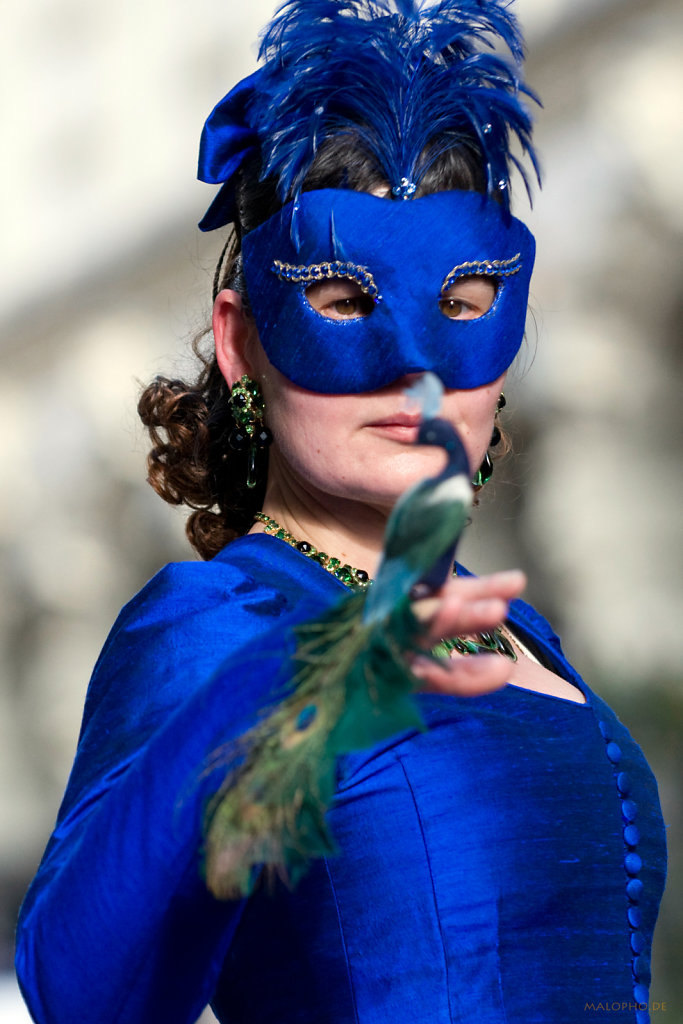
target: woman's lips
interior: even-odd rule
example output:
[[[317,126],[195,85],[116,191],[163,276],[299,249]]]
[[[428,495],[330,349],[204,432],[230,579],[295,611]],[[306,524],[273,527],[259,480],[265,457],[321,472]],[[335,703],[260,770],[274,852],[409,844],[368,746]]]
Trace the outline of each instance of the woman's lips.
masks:
[[[413,415],[406,413],[397,413],[390,415],[383,419],[368,424],[369,428],[380,433],[385,436],[398,441],[409,443],[414,443],[417,437],[419,426],[421,421],[419,415]]]

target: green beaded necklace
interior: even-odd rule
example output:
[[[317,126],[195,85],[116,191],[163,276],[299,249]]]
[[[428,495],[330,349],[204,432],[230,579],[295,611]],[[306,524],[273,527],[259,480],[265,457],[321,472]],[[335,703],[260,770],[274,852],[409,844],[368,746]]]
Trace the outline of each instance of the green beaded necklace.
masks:
[[[484,653],[499,653],[513,661],[517,662],[517,655],[510,642],[498,626],[492,630],[479,632],[470,637],[443,638],[431,651],[436,657],[448,657],[453,650],[466,655]]]
[[[340,560],[318,550],[307,541],[300,541],[287,531],[276,521],[262,512],[257,512],[253,518],[264,525],[266,533],[285,542],[317,563],[351,589],[364,590],[373,582],[365,570],[354,568],[347,563],[342,564]],[[499,653],[513,661],[517,661],[517,655],[510,642],[499,627],[478,633],[467,637],[444,638],[431,650],[436,657],[449,657],[453,650],[466,656],[481,653]]]
[[[257,512],[254,519],[265,526],[265,532],[282,540],[303,554],[319,564],[332,575],[350,588],[362,590],[367,588],[371,582],[370,576],[366,571],[352,567],[348,563],[342,564],[340,559],[332,557],[316,548],[307,541],[300,541],[283,528],[273,519],[262,512]]]

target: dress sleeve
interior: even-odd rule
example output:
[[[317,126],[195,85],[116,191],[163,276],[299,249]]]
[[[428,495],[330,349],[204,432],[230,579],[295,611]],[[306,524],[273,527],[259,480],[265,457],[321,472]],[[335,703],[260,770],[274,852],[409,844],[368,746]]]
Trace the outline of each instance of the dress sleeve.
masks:
[[[193,1024],[212,995],[224,957],[240,917],[243,901],[223,903],[212,898],[202,879],[201,851],[203,816],[207,800],[217,789],[226,768],[209,769],[209,757],[222,746],[245,732],[285,679],[294,643],[291,626],[315,614],[315,609],[222,567],[206,576],[207,563],[168,568],[123,611],[99,659],[89,689],[77,756],[54,832],[21,912],[17,946],[17,974],[30,1011],[38,1024],[117,1024],[148,1024],[151,1019],[170,1024]]]

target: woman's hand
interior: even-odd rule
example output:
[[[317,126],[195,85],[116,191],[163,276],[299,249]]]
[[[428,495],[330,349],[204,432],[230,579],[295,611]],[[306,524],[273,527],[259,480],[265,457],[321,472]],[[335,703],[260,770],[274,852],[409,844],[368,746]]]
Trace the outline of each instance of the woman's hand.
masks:
[[[432,596],[416,600],[413,605],[414,614],[425,624],[424,647],[429,650],[443,639],[491,630],[501,625],[507,616],[509,603],[522,592],[526,584],[526,577],[521,571],[513,570],[480,577],[452,578],[442,589]],[[460,655],[455,651],[451,657],[438,661],[417,655],[411,663],[411,671],[424,683],[422,690],[461,696],[472,696],[492,691],[505,685],[509,674],[510,664],[507,658],[499,654]]]

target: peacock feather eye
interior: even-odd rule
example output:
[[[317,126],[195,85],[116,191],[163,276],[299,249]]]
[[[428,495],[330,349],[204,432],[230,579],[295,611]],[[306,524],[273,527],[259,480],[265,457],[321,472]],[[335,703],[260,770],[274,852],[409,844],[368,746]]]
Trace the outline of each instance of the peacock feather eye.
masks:
[[[300,711],[296,721],[296,728],[300,731],[304,731],[312,725],[317,715],[318,709],[316,704],[309,704]]]

